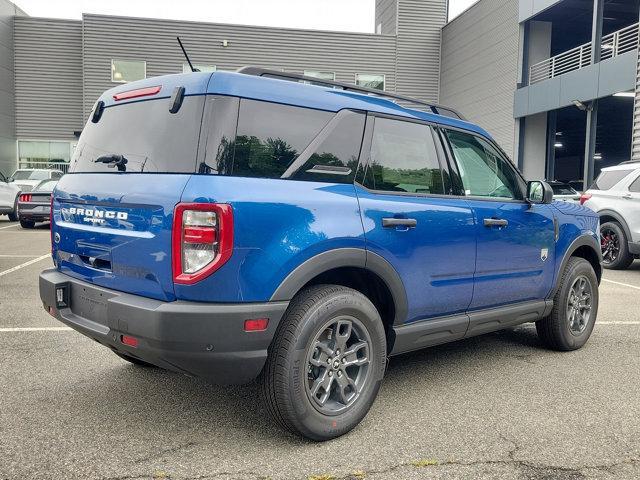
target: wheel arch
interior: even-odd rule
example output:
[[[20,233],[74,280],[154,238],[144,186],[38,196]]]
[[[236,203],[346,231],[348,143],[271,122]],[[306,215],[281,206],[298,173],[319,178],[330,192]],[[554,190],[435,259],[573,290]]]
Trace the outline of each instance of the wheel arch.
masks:
[[[575,257],[583,258],[591,264],[595,272],[599,284],[602,277],[602,253],[598,242],[592,235],[583,234],[574,240],[569,246],[564,254],[556,276],[555,284],[548,298],[553,298],[559,287],[563,272],[570,258]]]
[[[600,219],[601,224],[612,221],[616,222],[620,224],[625,234],[627,241],[631,241],[631,232],[626,222],[622,216],[617,212],[613,210],[609,209],[605,209],[598,212]]]
[[[271,296],[271,301],[288,301],[304,288],[313,285],[326,283],[346,286],[359,291],[369,298],[379,311],[388,334],[392,336],[393,326],[403,324],[407,316],[408,306],[406,292],[402,280],[392,265],[380,255],[358,248],[343,248],[323,252],[305,261],[290,273]],[[388,338],[392,344],[394,338]]]

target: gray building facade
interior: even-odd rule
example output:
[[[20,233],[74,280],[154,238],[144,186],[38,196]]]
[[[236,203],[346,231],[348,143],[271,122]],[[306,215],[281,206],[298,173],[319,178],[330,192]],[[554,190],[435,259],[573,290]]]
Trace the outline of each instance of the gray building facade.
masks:
[[[3,172],[8,173],[17,166],[55,166],[63,169],[72,154],[77,137],[95,101],[102,92],[126,80],[183,72],[185,61],[175,37],[181,36],[193,62],[201,69],[218,70],[235,70],[249,64],[295,73],[302,73],[399,92],[435,103],[439,97],[441,28],[446,23],[448,0],[379,0],[376,4],[376,34],[291,29],[85,14],[81,20],[64,20],[8,15],[9,37],[14,39],[11,57],[3,54],[3,60],[14,66],[15,91],[10,96],[14,101],[14,117],[3,120],[2,124],[12,128],[6,135],[9,148],[3,155]]]

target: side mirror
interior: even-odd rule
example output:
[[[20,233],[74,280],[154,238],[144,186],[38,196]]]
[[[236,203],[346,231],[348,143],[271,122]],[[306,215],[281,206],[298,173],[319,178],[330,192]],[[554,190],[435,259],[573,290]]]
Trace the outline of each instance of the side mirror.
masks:
[[[552,203],[554,194],[552,189],[549,184],[543,181],[532,181],[528,182],[527,189],[527,201],[532,204],[548,204]]]

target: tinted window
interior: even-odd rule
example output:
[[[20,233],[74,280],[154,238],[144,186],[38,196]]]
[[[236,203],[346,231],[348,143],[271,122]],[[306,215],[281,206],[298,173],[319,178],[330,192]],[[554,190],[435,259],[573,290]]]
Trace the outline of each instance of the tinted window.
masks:
[[[169,113],[170,99],[162,99],[129,103],[105,108],[98,123],[88,121],[81,135],[71,162],[70,172],[114,172],[116,168],[109,168],[108,164],[95,162],[98,158],[113,155],[123,155],[127,161],[125,166],[127,172],[194,172],[195,168],[197,148],[204,101],[204,96],[186,96],[180,109],[176,114]]]
[[[469,196],[515,199],[522,199],[523,183],[507,159],[503,157],[495,148],[486,141],[473,135],[457,131],[446,131],[459,170],[465,194]]]
[[[364,180],[364,186],[376,190],[414,193],[423,194],[444,194],[442,171],[439,164],[430,127],[420,124],[375,117],[374,129],[369,162]]]
[[[273,178],[280,178],[284,173],[335,114],[316,110],[257,101],[241,100],[240,105],[234,159],[231,171],[226,173],[238,176]]]
[[[608,190],[611,188],[633,171],[633,169],[629,169],[627,170],[617,170],[603,171],[598,177],[594,183],[590,188],[598,190]]]
[[[629,190],[629,191],[634,192],[640,192],[640,177],[639,177],[630,185]]]
[[[358,158],[362,140],[365,120],[365,114],[348,111],[341,111],[328,125],[309,147],[310,151],[296,162],[284,173],[284,177],[296,180],[319,181],[335,183],[352,183],[358,164]]]

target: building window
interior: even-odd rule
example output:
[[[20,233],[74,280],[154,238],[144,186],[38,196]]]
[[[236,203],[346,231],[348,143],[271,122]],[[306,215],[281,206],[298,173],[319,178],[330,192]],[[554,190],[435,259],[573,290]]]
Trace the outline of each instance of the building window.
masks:
[[[323,80],[335,81],[335,72],[320,71],[310,70],[304,70],[303,74],[306,76],[316,78]]]
[[[216,72],[217,68],[216,65],[197,64],[193,64],[194,68],[201,72]],[[192,71],[188,63],[184,62],[182,66],[182,72],[185,73],[191,73]]]
[[[71,157],[73,146],[71,142],[61,141],[42,141],[18,140],[18,150],[19,168],[53,168],[65,171]]]
[[[145,79],[146,77],[146,62],[137,60],[126,60],[112,59],[111,64],[111,81],[117,83],[125,83],[133,81]]]
[[[369,88],[385,91],[385,76],[380,74],[355,74],[355,81],[356,85]]]

